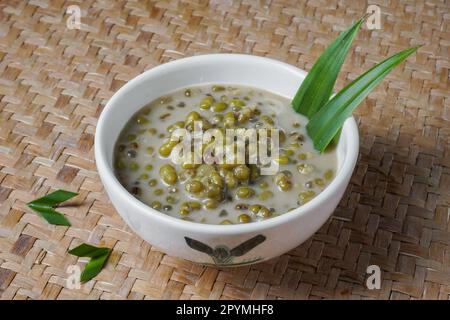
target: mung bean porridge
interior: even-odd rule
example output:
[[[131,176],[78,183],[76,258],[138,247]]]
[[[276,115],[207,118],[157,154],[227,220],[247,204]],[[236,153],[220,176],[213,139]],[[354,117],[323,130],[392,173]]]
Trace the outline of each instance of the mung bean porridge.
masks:
[[[293,110],[289,99],[264,90],[237,85],[224,85],[217,84],[195,86],[181,89],[159,98],[140,109],[128,122],[123,129],[115,146],[114,167],[117,178],[124,187],[138,199],[151,207],[168,215],[185,220],[201,223],[223,225],[255,222],[275,217],[298,207],[314,198],[330,183],[336,173],[337,161],[336,150],[332,147],[321,153],[315,150],[305,130],[307,119]],[[222,132],[235,128],[276,129],[278,134],[279,152],[274,160],[279,168],[274,174],[264,175],[260,173],[264,165],[250,162],[247,153],[244,163],[174,163],[171,156],[179,142],[170,137],[177,128],[194,132],[194,123],[201,123],[201,130],[217,129]],[[268,140],[272,139],[269,132]]]

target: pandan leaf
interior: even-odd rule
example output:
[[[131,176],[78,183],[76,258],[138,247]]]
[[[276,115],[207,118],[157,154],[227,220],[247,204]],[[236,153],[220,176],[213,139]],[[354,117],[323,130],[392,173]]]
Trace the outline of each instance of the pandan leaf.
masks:
[[[365,18],[365,16],[357,21],[349,28],[345,31],[341,33],[335,41],[329,45],[316,62],[305,78],[292,101],[292,105],[295,110],[309,118],[311,118],[320,108],[326,104],[332,94],[333,88],[346,56],[353,41]]]
[[[328,101],[320,110],[311,117],[306,127],[308,135],[312,138],[315,148],[322,153],[336,134],[343,125],[346,119],[351,115],[353,111],[374,88],[380,83],[383,78],[399,64],[418,49],[418,47],[413,47],[397,53],[371,68],[349,84]]]

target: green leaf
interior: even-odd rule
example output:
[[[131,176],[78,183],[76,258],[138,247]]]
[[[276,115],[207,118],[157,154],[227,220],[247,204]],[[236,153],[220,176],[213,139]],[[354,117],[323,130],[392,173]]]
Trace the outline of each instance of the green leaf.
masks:
[[[84,283],[90,280],[100,273],[109,257],[112,251],[111,249],[102,247],[97,247],[87,244],[82,244],[77,247],[69,251],[69,255],[70,254],[80,257],[87,257],[91,258],[89,262],[86,265],[81,275],[80,280],[83,284]]]
[[[52,208],[50,207],[36,207],[32,204],[28,204],[28,205],[31,209],[35,211],[49,223],[53,225],[70,226],[72,225],[70,223],[64,215],[58,212]]]
[[[109,256],[110,251],[109,250],[108,254],[92,258],[88,264],[85,267],[80,277],[80,282],[84,283],[92,279],[99,274],[107,260]]]
[[[71,226],[70,222],[66,219],[62,213],[55,211],[54,207],[65,201],[71,199],[78,194],[73,192],[62,190],[58,190],[54,192],[30,202],[26,205],[34,211],[38,213],[50,224],[56,225]]]
[[[322,153],[342,126],[346,119],[351,115],[353,111],[363,100],[381,81],[388,73],[418,49],[418,47],[413,47],[397,53],[371,68],[344,88],[331,99],[311,118],[306,127],[309,135],[312,139],[314,143],[314,147]]]
[[[78,194],[76,193],[60,189],[58,190],[53,192],[43,197],[37,199],[27,204],[32,204],[36,206],[49,207],[53,207],[58,205],[63,202],[68,200],[76,196]]]
[[[293,109],[309,118],[310,118],[328,101],[332,93],[337,77],[354,38],[366,17],[363,17],[357,21],[349,28],[345,31],[341,33],[335,41],[331,43],[318,59],[302,83],[295,96],[292,102]]]
[[[106,253],[104,252],[110,250],[107,248],[100,248],[87,244],[82,244],[77,247],[69,251],[69,254],[74,255],[80,257],[88,257],[92,258]]]

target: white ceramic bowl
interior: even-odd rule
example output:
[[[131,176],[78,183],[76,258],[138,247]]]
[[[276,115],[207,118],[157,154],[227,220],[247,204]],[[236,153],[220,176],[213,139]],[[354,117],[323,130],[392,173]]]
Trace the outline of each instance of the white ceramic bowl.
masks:
[[[121,130],[132,115],[147,103],[176,89],[204,83],[229,83],[257,87],[291,98],[305,77],[305,72],[293,66],[274,60],[256,56],[233,54],[212,54],[180,59],[154,68],[143,73],[130,81],[114,94],[105,107],[98,121],[95,139],[95,156],[99,175],[113,204],[126,223],[139,235],[151,244],[170,255],[183,258],[203,264],[232,265],[240,265],[258,262],[278,256],[296,247],[315,233],[330,216],[338,204],[349,182],[358,157],[359,141],[357,126],[353,117],[346,120],[337,148],[338,156],[338,169],[335,177],[327,188],[308,203],[294,210],[268,220],[248,224],[230,225],[209,225],[185,221],[167,215],[151,208],[134,197],[118,182],[113,171],[113,152],[115,143]]]

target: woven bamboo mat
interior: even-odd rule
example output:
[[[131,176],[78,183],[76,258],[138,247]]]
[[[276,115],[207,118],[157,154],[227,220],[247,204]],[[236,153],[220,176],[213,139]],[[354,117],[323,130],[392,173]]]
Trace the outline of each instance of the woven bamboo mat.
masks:
[[[450,6],[447,1],[373,1],[382,9],[381,30],[361,30],[338,82],[338,88],[387,55],[412,45],[423,44],[419,52],[389,76],[357,111],[361,136],[360,158],[347,191],[334,215],[313,237],[291,252],[273,260],[252,266],[232,269],[207,268],[165,255],[144,242],[127,227],[112,207],[99,181],[94,162],[93,143],[96,121],[106,102],[125,82],[142,72],[167,61],[197,54],[217,52],[239,52],[271,57],[307,69],[336,34],[365,12],[367,5],[364,1],[309,0],[235,1],[94,1],[32,0],[28,1],[0,1],[0,294],[3,299],[263,299],[267,298],[298,299],[336,298],[351,299],[450,299],[450,99],[449,84]],[[97,278],[76,290],[66,287],[67,267],[78,261],[67,253],[69,248],[86,241],[115,248],[107,266]],[[27,202],[57,187],[79,192],[74,206],[63,209],[74,225],[69,228],[51,226],[26,207]],[[368,290],[365,285],[366,267],[373,263],[382,269],[380,290]],[[67,28],[67,7],[74,4],[81,8],[81,30]]]

